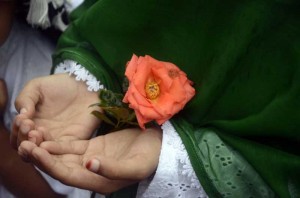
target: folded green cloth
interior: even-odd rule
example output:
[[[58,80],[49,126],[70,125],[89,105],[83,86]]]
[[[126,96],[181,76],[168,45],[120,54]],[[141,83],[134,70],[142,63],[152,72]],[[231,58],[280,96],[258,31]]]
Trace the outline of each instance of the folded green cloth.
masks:
[[[126,63],[134,53],[138,55],[149,55],[159,60],[172,62],[185,72],[194,84],[196,95],[179,114],[171,120],[184,143],[197,176],[204,189],[210,197],[300,197],[300,51],[300,2],[295,0],[232,0],[228,1],[212,0],[208,1],[196,0],[179,1],[175,0],[89,0],[71,14],[73,22],[60,39],[54,58],[54,65],[65,59],[75,60],[96,76],[109,89],[120,92]]]

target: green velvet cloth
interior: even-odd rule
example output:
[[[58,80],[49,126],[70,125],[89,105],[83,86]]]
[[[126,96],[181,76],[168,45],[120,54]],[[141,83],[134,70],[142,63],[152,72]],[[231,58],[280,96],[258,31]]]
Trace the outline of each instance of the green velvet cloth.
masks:
[[[172,122],[183,141],[199,180],[210,197],[300,197],[300,63],[300,2],[296,0],[231,0],[227,1],[215,0],[189,0],[185,1],[171,0],[88,0],[71,15],[73,22],[60,39],[54,58],[54,65],[65,59],[75,60],[96,76],[109,90],[120,91],[126,63],[134,53],[138,55],[149,55],[159,60],[172,62],[181,68],[194,83],[196,95],[178,115],[174,116]]]

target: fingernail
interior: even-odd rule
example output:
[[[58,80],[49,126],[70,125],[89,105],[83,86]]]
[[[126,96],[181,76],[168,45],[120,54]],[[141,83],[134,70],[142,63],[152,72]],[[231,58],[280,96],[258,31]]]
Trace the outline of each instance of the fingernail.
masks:
[[[90,160],[86,165],[86,168],[91,171],[95,173],[99,170],[100,165],[100,161],[96,159],[94,159]]]
[[[23,107],[20,111],[20,114],[26,113],[28,111],[24,108]]]
[[[26,125],[22,125],[20,128],[21,132],[24,134],[26,134],[30,129],[30,127]]]

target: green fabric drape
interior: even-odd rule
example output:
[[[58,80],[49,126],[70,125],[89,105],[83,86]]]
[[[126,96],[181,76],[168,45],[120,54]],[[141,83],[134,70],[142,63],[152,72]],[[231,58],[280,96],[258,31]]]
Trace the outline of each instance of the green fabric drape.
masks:
[[[212,197],[235,197],[243,195],[250,197],[300,197],[300,189],[300,83],[300,2],[291,0],[287,1],[281,0],[233,0],[224,2],[219,0],[202,1],[198,0],[179,1],[175,0],[98,0],[91,0],[84,3],[71,17],[73,22],[60,39],[54,58],[54,65],[65,59],[73,59],[85,67],[99,79],[109,89],[120,92],[126,63],[134,53],[138,55],[149,55],[159,60],[172,62],[181,68],[195,84],[196,95],[187,105],[184,110],[173,118],[172,122],[185,144],[193,166],[200,181],[208,195]]]

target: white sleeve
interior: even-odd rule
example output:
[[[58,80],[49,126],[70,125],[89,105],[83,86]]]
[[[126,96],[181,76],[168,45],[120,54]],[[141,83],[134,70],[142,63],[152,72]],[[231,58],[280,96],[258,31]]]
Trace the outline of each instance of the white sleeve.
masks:
[[[146,198],[169,197],[203,198],[207,198],[208,197],[203,188],[199,182],[193,169],[186,150],[180,138],[175,129],[169,121],[167,121],[162,125],[163,135],[161,152],[157,169],[154,175],[140,182],[137,194],[137,198]],[[67,59],[56,68],[55,73],[67,73],[75,75],[75,79],[79,81],[85,81],[87,85],[87,89],[90,91],[98,91],[101,89],[105,89],[103,85],[91,74],[87,70],[77,63]]]
[[[208,197],[203,188],[199,182],[193,169],[186,150],[180,138],[175,129],[169,121],[167,121],[162,125],[163,135],[162,146],[160,155],[159,162],[156,172],[153,176],[139,183],[139,185],[137,197],[147,198],[162,197],[174,197],[197,198],[206,198]]]

